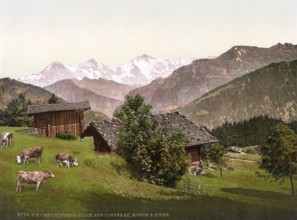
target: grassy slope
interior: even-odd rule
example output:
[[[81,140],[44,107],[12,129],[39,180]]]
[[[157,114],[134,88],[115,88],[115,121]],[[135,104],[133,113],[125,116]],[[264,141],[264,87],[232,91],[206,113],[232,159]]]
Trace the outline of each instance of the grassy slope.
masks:
[[[119,156],[97,156],[92,149],[92,140],[88,139],[73,141],[64,141],[53,138],[37,137],[22,133],[19,128],[10,128],[0,127],[0,131],[14,131],[14,141],[13,148],[0,148],[0,219],[15,219],[19,213],[37,213],[44,218],[47,213],[52,215],[56,213],[73,214],[94,213],[126,213],[132,217],[133,213],[168,213],[171,219],[189,219],[193,218],[208,219],[293,219],[297,217],[296,202],[291,201],[289,182],[281,185],[274,182],[270,183],[259,178],[254,174],[257,169],[257,164],[238,161],[229,161],[230,165],[237,169],[233,172],[225,172],[221,179],[215,171],[205,177],[197,176],[185,176],[175,190],[151,185],[130,179],[125,163]],[[18,170],[46,170],[51,169],[55,175],[55,178],[47,180],[40,188],[38,193],[35,192],[35,185],[23,185],[23,191],[20,195],[15,192],[16,187]],[[17,165],[15,158],[22,149],[40,145],[44,147],[41,165],[35,165],[32,160],[29,166]],[[54,155],[59,152],[69,153],[78,159],[80,165],[69,170],[62,168],[57,168],[55,164]]]
[[[255,161],[255,162],[259,161],[260,157],[259,155],[253,154],[244,154],[234,153],[228,152],[227,155],[228,158],[233,159],[238,159],[242,160]]]

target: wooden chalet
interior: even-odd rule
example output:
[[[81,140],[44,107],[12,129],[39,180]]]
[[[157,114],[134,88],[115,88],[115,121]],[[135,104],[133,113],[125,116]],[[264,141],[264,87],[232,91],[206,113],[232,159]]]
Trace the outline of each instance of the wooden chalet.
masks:
[[[191,161],[197,161],[201,159],[201,149],[206,146],[215,143],[219,141],[202,128],[196,125],[178,112],[173,113],[169,113],[156,115],[151,116],[159,122],[160,129],[165,129],[168,134],[172,134],[176,129],[180,129],[184,134],[186,136],[187,140],[186,152],[191,155]],[[117,152],[117,145],[116,132],[122,127],[122,123],[118,120],[114,119],[110,121],[106,121],[98,123],[92,122],[81,135],[82,138],[89,136],[92,136],[94,140],[94,150],[101,154],[108,154]]]
[[[71,132],[76,136],[80,136],[84,128],[84,111],[91,109],[90,105],[88,101],[85,102],[71,103],[47,104],[45,105],[28,105],[27,115],[33,116],[33,126],[37,131],[39,135],[46,136],[56,136],[57,133],[64,132]]]

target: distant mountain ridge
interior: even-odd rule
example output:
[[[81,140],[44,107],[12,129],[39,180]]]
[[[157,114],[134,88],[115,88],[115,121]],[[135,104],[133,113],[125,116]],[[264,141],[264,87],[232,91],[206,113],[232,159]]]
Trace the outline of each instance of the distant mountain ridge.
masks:
[[[215,89],[189,104],[179,110],[189,118],[200,125],[206,126],[211,129],[215,128],[226,122],[232,123],[241,121],[262,115],[267,115],[273,118],[281,119],[285,122],[289,122],[297,119],[297,60],[290,62],[286,62],[274,63],[239,78],[235,79],[228,83]]]
[[[21,93],[24,96],[25,100],[37,105],[42,104],[46,104],[52,95],[51,92],[39,87],[21,82],[13,79],[7,78],[0,78],[0,110],[5,109],[11,100],[18,98]],[[85,112],[86,125],[88,125],[91,121],[95,120],[100,121],[106,119],[108,119],[107,115],[100,112],[104,109],[109,112],[109,117],[111,117],[111,112],[113,112],[114,105],[117,106],[123,102],[117,100],[111,99],[97,95],[90,91],[83,89],[82,95],[85,94],[90,97],[90,103],[93,104],[94,99],[98,99],[100,101],[99,104],[95,104],[91,111]],[[80,96],[76,97],[74,92],[70,90],[75,98],[72,99],[69,97],[66,98],[71,102],[86,101],[83,99]],[[72,89],[76,90],[80,88],[74,83],[70,80],[73,83],[74,87],[67,86],[67,82],[61,82],[64,86],[64,90]],[[56,94],[61,102],[66,102],[62,99]],[[100,110],[96,112],[95,109]],[[111,107],[109,106],[111,102]]]
[[[8,78],[4,78],[0,79],[0,109],[2,109],[6,108],[8,104],[11,100],[17,98],[21,93],[28,102],[30,100],[32,104],[40,104],[47,103],[52,94],[49,92],[43,89],[36,86],[20,82],[16,80]]]
[[[218,57],[213,59],[201,59],[193,61],[190,65],[183,66],[176,70],[168,77],[164,79],[157,79],[144,87],[140,87],[130,92],[129,95],[134,95],[138,94],[144,97],[146,102],[152,105],[155,112],[169,111],[188,104],[210,91],[236,78],[258,69],[266,66],[274,62],[289,61],[297,59],[297,45],[286,43],[284,44],[278,44],[269,48],[261,48],[249,46],[235,46],[230,49]]]
[[[135,88],[135,87],[115,82],[115,81],[103,79],[102,78],[96,79],[90,79],[85,77],[81,80],[73,79],[69,79],[71,80],[77,85],[82,88],[84,88],[92,91],[98,94],[109,98],[116,99],[122,101],[124,101],[125,95],[133,89]]]
[[[114,81],[120,83],[130,85],[144,85],[159,77],[168,77],[173,71],[182,66],[190,63],[194,60],[193,58],[185,59],[179,59],[173,60],[153,57],[148,55],[142,55],[132,60],[127,64],[119,66],[107,66],[93,59],[91,59],[84,63],[76,65],[66,65],[59,62],[54,62],[38,73],[30,75],[26,77],[22,77],[20,81],[42,87],[47,86],[61,80],[73,78],[81,80],[86,77],[90,79],[97,79],[101,78]]]
[[[82,88],[75,83],[75,79],[74,81],[70,79],[66,79],[55,83],[49,86],[45,87],[45,89],[64,99],[65,101],[70,102],[89,101],[92,110],[95,111],[100,112],[104,114],[109,117],[112,117],[112,115],[115,109],[123,103],[122,101],[100,95],[92,91],[85,88]]]

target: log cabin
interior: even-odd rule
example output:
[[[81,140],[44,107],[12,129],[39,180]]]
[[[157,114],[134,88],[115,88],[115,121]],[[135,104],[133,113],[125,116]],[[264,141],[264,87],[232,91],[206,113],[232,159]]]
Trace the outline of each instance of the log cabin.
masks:
[[[45,136],[50,136],[54,137],[58,133],[66,132],[70,132],[74,134],[74,135],[78,137],[81,135],[84,128],[84,111],[91,109],[90,105],[88,101],[85,102],[69,103],[50,104],[40,105],[29,105],[27,111],[28,116],[33,116],[33,128],[37,131],[38,135]]]
[[[152,115],[152,119],[156,119],[159,123],[160,129],[165,130],[170,136],[176,129],[180,129],[187,138],[187,144],[185,148],[186,151],[191,157],[192,162],[201,160],[201,149],[206,146],[218,142],[218,140],[207,132],[205,129],[196,125],[191,121],[189,120],[183,115],[178,112],[170,113]],[[112,119],[114,120],[99,122],[101,123],[91,122],[90,124],[81,135],[81,138],[92,136],[94,141],[94,150],[101,154],[108,154],[117,153],[117,143],[116,132],[122,127],[122,123],[116,119]]]

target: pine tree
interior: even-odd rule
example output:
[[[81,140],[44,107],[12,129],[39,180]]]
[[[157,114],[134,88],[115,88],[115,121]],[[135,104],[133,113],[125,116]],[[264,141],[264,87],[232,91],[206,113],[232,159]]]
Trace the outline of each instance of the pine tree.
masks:
[[[5,115],[4,124],[8,126],[31,126],[32,122],[31,118],[27,115],[27,109],[28,105],[25,100],[24,96],[20,94],[18,98],[12,100],[8,105],[6,110],[5,111]]]
[[[59,98],[54,94],[52,94],[52,95],[48,101],[48,104],[54,104],[59,103]]]
[[[221,144],[226,147],[235,145],[236,146],[243,146],[260,145],[265,143],[265,139],[268,134],[269,129],[282,121],[278,119],[269,118],[268,116],[258,116],[241,122],[233,123],[226,123],[219,127],[212,130],[211,133],[220,140]]]

